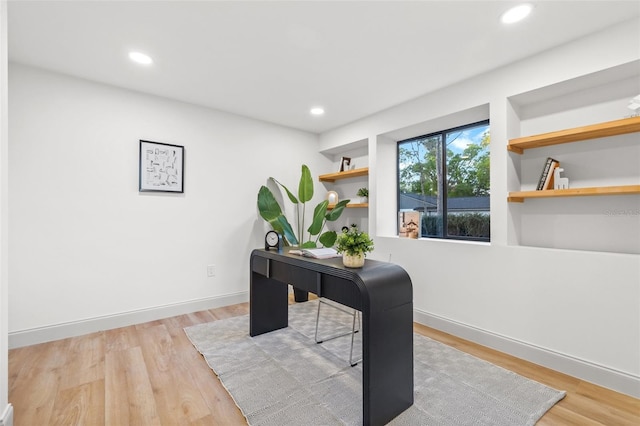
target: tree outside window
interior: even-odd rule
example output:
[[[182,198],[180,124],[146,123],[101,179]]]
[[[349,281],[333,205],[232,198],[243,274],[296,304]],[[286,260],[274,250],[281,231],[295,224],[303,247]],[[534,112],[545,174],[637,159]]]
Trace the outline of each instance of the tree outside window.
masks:
[[[413,210],[422,212],[421,229],[421,236],[433,238],[450,238],[489,241],[490,235],[490,210],[489,206],[490,184],[490,139],[489,124],[487,120],[398,142],[398,186],[399,206],[401,211]]]

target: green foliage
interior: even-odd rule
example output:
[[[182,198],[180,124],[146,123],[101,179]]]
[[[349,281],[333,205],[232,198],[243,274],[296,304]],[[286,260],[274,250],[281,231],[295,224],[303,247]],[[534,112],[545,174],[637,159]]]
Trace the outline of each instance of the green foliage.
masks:
[[[369,195],[369,193],[368,188],[364,187],[363,188],[359,188],[356,195],[360,197],[368,197]]]
[[[282,212],[280,206],[270,190],[265,186],[261,186],[258,195],[258,209],[260,214],[263,219],[270,223],[273,229],[285,237],[286,240],[292,245],[297,245],[298,241],[291,226]]]
[[[306,210],[306,203],[312,199],[314,193],[313,180],[309,169],[306,165],[302,165],[301,176],[298,187],[298,198],[293,194],[287,187],[272,177],[269,178],[286,191],[287,196],[296,208],[296,215],[297,233],[293,228],[284,214],[283,210],[268,187],[262,185],[258,193],[257,204],[260,216],[270,224],[274,230],[282,234],[287,245],[293,245],[305,248],[316,248],[318,241],[326,247],[332,247],[335,243],[337,236],[336,232],[332,231],[321,233],[327,221],[333,221],[337,220],[350,200],[343,200],[336,204],[332,210],[328,210],[328,201],[322,201],[315,207],[311,225],[306,230],[308,234],[307,241],[303,241],[304,237]],[[311,238],[315,236],[315,241]]]
[[[399,186],[401,192],[434,196],[438,195],[438,183],[443,177],[441,156],[443,139],[439,134],[422,139],[417,139],[399,145]],[[446,149],[447,165],[447,193],[449,197],[484,196],[489,195],[490,185],[489,175],[490,167],[490,134],[486,132],[479,143],[467,145],[463,152],[457,153],[450,149]],[[447,139],[448,146],[458,138],[459,134],[451,133]]]
[[[302,171],[300,180],[298,188],[298,197],[301,203],[305,203],[311,200],[314,194],[313,181],[309,168],[305,165],[302,165]]]
[[[367,233],[358,230],[357,226],[353,223],[348,231],[344,231],[337,236],[337,251],[340,253],[346,253],[349,255],[367,254],[369,252],[373,251],[374,246],[373,242]]]
[[[414,193],[426,195],[437,195],[439,176],[442,172],[440,162],[441,138],[438,134],[424,139],[417,139],[413,141],[399,145],[399,181],[400,191],[404,193]]]
[[[489,195],[489,185],[490,155],[489,150],[490,136],[487,132],[479,144],[469,144],[462,153],[454,154],[451,150],[447,150],[447,192],[449,197],[482,196]]]
[[[460,213],[458,214],[449,214],[447,217],[447,235],[452,236],[486,238],[490,238],[490,216],[482,213]],[[437,215],[425,215],[422,219],[422,233],[426,236],[442,236],[442,217]]]

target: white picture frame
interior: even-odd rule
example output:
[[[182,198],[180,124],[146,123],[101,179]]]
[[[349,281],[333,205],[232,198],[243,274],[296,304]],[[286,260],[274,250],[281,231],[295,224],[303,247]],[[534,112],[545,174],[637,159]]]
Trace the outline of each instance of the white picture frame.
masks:
[[[184,193],[184,146],[141,140],[140,139],[139,162],[139,192],[165,192]]]

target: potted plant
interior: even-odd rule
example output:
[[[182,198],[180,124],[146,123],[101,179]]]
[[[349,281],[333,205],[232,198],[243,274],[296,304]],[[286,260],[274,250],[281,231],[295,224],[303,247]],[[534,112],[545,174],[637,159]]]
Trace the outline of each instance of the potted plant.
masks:
[[[329,202],[325,200],[319,203],[314,209],[310,227],[305,228],[306,208],[306,203],[312,199],[314,193],[313,180],[308,166],[302,164],[302,171],[299,183],[297,197],[284,185],[272,177],[268,178],[284,189],[289,199],[296,206],[296,230],[291,226],[291,222],[286,218],[280,205],[269,188],[263,185],[260,189],[257,198],[257,204],[260,216],[272,226],[274,230],[283,235],[286,245],[297,246],[304,248],[317,248],[319,243],[326,247],[333,247],[338,234],[334,231],[323,232],[326,222],[337,220],[350,200],[343,200],[339,202],[329,211],[328,206]],[[305,229],[307,231],[306,242],[305,239]]]
[[[306,210],[306,203],[312,199],[314,193],[313,180],[308,166],[302,165],[297,197],[285,186],[273,177],[268,178],[284,189],[289,199],[296,207],[296,232],[284,214],[280,205],[269,188],[263,185],[258,192],[257,205],[260,216],[271,225],[273,229],[283,236],[284,244],[290,246],[298,246],[302,248],[316,248],[319,243],[326,247],[333,247],[338,234],[334,231],[323,232],[326,222],[337,220],[350,200],[344,200],[337,203],[330,211],[327,200],[320,202],[314,209],[311,224],[306,230],[308,232],[306,241],[304,241]],[[308,300],[308,292],[294,288],[295,302],[303,302]]]
[[[360,203],[367,203],[368,201],[368,197],[369,193],[368,188],[364,187],[358,189],[357,194],[360,198]]]
[[[355,224],[352,224],[350,228],[338,235],[336,243],[338,253],[343,253],[343,262],[346,267],[357,268],[362,267],[365,261],[365,257],[367,253],[372,251],[374,247],[374,243],[367,233],[359,230]]]

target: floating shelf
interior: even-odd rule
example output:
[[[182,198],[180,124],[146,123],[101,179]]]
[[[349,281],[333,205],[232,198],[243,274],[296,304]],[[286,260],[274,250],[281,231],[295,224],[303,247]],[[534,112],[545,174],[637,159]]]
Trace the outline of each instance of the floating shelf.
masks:
[[[525,149],[530,149],[559,144],[612,136],[626,134],[640,131],[640,116],[612,121],[547,133],[531,136],[518,138],[509,140],[507,148],[509,151],[522,154]]]
[[[347,208],[366,208],[368,207],[368,203],[351,203],[344,206]],[[332,204],[327,207],[328,211],[329,210],[333,209],[335,206],[335,204]]]
[[[356,169],[346,171],[320,175],[318,179],[325,182],[334,182],[337,180],[357,177],[364,176],[368,176],[368,167]]]
[[[564,197],[604,195],[621,195],[640,194],[640,185],[625,185],[623,186],[589,187],[581,188],[575,188],[552,190],[542,190],[524,191],[510,192],[507,200],[510,202],[524,202],[525,199],[530,198],[541,198]]]

